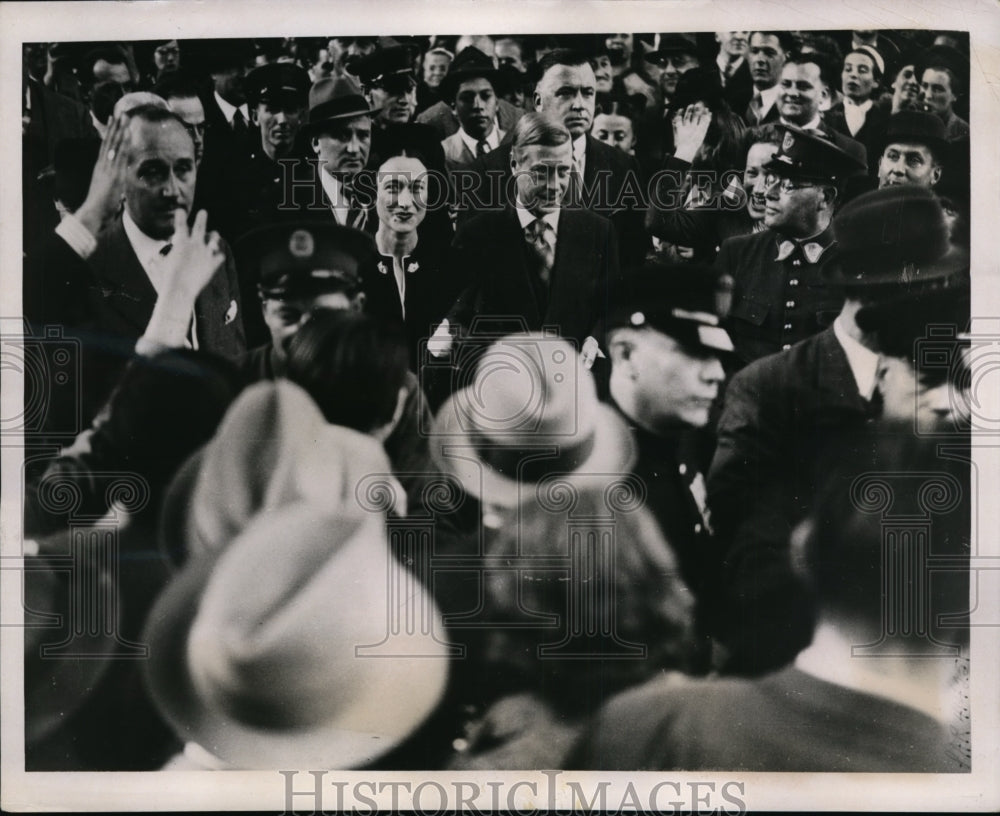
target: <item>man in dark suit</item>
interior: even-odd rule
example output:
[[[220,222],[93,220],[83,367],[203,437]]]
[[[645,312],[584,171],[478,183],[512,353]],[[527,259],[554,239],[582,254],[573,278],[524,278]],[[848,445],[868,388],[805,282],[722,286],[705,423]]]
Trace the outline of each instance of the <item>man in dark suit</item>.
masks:
[[[764,31],[755,31],[750,34],[748,60],[753,88],[751,99],[743,114],[744,120],[751,126],[775,122],[778,118],[777,98],[780,91],[779,80],[787,55],[793,48],[792,40],[788,32]]]
[[[590,135],[596,104],[596,78],[586,55],[559,48],[545,55],[539,63],[540,77],[534,96],[535,109],[561,122],[570,134],[572,142],[572,176],[566,206],[581,206],[610,219],[615,227],[622,266],[626,268],[640,264],[650,244],[643,225],[645,194],[641,182],[641,173],[635,159],[597,140]],[[471,197],[459,200],[459,217],[471,215],[475,210],[473,202],[508,203],[503,194],[511,189],[511,145],[502,145],[481,161],[482,185]]]
[[[562,203],[572,169],[571,135],[564,127],[541,114],[526,114],[515,128],[510,162],[516,181],[515,200],[501,211],[484,212],[460,227],[454,241],[456,271],[469,282],[449,314],[445,330],[469,326],[476,317],[476,331],[509,330],[511,323],[531,332],[554,326],[560,336],[596,351],[610,295],[620,286],[616,240],[609,220],[586,210],[563,208]]]
[[[142,106],[130,112],[130,132],[129,159],[124,178],[124,209],[87,248],[77,243],[74,247],[78,255],[85,256],[91,279],[87,308],[87,328],[110,339],[132,343],[143,335],[160,294],[162,260],[170,251],[176,210],[190,211],[197,176],[193,142],[182,121],[172,112],[153,106]],[[187,328],[188,344],[236,361],[245,349],[240,296],[234,263],[226,245],[222,244],[225,260],[198,298]],[[105,369],[111,383],[120,371],[120,361],[111,360]]]
[[[777,105],[780,124],[792,125],[821,134],[843,150],[854,153],[860,145],[857,141],[834,130],[823,119],[820,104],[834,86],[833,68],[825,56],[817,52],[790,54],[781,70],[780,89]],[[862,162],[867,169],[867,152]]]
[[[830,266],[828,284],[840,293],[843,305],[833,325],[783,352],[759,359],[735,375],[727,388],[723,410],[717,428],[718,444],[709,474],[708,497],[715,531],[726,553],[720,581],[720,603],[726,603],[730,630],[724,639],[732,654],[730,667],[733,671],[764,672],[784,664],[809,642],[812,632],[811,602],[800,580],[795,576],[789,557],[789,534],[810,509],[819,481],[844,453],[845,436],[881,414],[877,385],[882,363],[878,338],[860,328],[855,318],[861,308],[913,290],[934,298],[936,287],[950,285],[967,273],[968,261],[950,251],[947,227],[941,206],[930,190],[902,185],[870,192],[852,201],[839,212],[833,226],[841,251]]]
[[[720,46],[716,62],[721,83],[725,90],[725,97],[731,109],[738,114],[745,110],[753,97],[754,89],[749,64],[746,58],[748,49],[748,31],[732,31],[730,32],[716,32],[715,37]]]
[[[818,135],[786,125],[779,150],[764,168],[753,189],[765,198],[764,231],[730,238],[722,243],[716,262],[719,273],[733,280],[732,306],[726,323],[743,364],[786,348],[826,327],[840,309],[840,297],[823,282],[821,268],[836,250],[830,224],[840,192],[852,172],[864,171],[861,162]]]

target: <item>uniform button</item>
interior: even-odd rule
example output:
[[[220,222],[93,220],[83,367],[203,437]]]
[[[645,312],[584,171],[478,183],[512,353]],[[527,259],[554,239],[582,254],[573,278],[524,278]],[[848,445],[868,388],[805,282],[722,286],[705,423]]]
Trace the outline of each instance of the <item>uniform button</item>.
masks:
[[[702,530],[702,526],[699,522],[694,525],[694,531],[699,534]]]
[[[794,326],[790,323],[786,323],[783,327],[785,331],[791,330]]]
[[[685,464],[681,464],[678,469],[680,474],[682,475],[686,474],[687,469]]]
[[[785,302],[785,307],[791,309],[791,308],[795,308],[796,304],[795,300],[790,300]]]
[[[782,346],[782,350],[789,350],[791,347],[791,345],[789,344],[785,344]]]
[[[799,279],[795,278],[792,278],[789,282],[790,287],[791,286],[798,286],[799,284]]]
[[[799,266],[801,265],[801,261],[799,259],[795,259],[792,263],[793,266]]]

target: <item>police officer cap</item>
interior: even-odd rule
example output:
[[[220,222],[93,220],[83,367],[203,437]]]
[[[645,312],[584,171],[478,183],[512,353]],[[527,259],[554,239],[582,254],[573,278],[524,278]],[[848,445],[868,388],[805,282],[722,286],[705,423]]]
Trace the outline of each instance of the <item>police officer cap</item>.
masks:
[[[251,107],[265,102],[280,103],[287,101],[302,108],[306,105],[311,82],[308,72],[299,66],[291,63],[279,62],[267,64],[256,68],[245,77],[245,89],[248,103]]]
[[[838,181],[866,171],[865,151],[863,146],[855,142],[848,147],[848,152],[822,136],[792,125],[780,125],[784,132],[779,148],[770,161],[763,166],[764,170],[779,176],[829,181]]]
[[[289,222],[263,226],[243,236],[234,247],[237,263],[254,271],[253,278],[258,281],[258,292],[262,298],[288,299],[311,297],[329,293],[343,292],[351,296],[361,289],[363,279],[377,263],[377,251],[371,237],[361,231],[331,223]]]
[[[647,262],[631,279],[626,291],[612,310],[608,320],[608,331],[617,328],[652,329],[661,332],[690,347],[700,347],[715,352],[733,352],[733,345],[727,332],[721,326],[723,316],[719,312],[720,277],[712,267],[698,264],[666,264],[658,262]]]
[[[893,285],[909,286],[944,280],[968,271],[969,256],[950,244],[948,227],[939,199],[927,188],[914,185],[899,185],[887,187],[866,193],[847,203],[833,219],[833,231],[838,243],[839,253],[824,270],[832,282],[856,286]]]

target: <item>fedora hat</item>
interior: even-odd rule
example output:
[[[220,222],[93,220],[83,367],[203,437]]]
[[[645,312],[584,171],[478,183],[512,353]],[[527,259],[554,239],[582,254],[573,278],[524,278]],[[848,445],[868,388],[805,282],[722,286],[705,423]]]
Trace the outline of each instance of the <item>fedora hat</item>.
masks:
[[[192,559],[161,594],[148,619],[143,641],[150,646],[150,659],[144,662],[146,684],[160,712],[182,739],[196,744],[233,769],[309,768],[344,769],[363,767],[404,741],[435,710],[444,693],[448,674],[447,646],[434,638],[441,625],[440,615],[417,580],[406,582],[407,601],[430,611],[430,632],[394,639],[390,655],[368,656],[358,649],[384,642],[390,621],[389,569],[405,570],[391,555],[382,516],[303,500],[256,517],[225,550]]]
[[[384,474],[395,510],[405,515],[406,499],[404,491],[392,475],[391,465],[382,446],[372,437],[349,428],[328,424],[307,391],[289,381],[262,382],[245,389],[226,414],[212,440],[184,463],[168,488],[161,516],[160,544],[174,562],[227,547],[258,513],[271,511],[289,502],[313,500],[331,506],[352,502],[357,484],[369,474]]]
[[[497,91],[497,80],[499,75],[492,59],[479,49],[474,46],[468,46],[458,53],[451,64],[442,82],[442,94],[446,99],[453,98],[460,84],[468,79],[481,78],[488,80]]]
[[[565,340],[539,333],[510,334],[494,342],[480,358],[471,384],[454,392],[439,410],[429,439],[433,456],[443,470],[456,478],[467,494],[509,508],[530,500],[534,490],[522,488],[558,475],[561,481],[573,482],[578,475],[599,473],[616,474],[628,472],[634,460],[634,445],[627,426],[611,408],[599,402],[591,374],[583,368],[575,348]]]
[[[887,187],[866,193],[847,203],[834,218],[832,225],[839,251],[824,268],[824,274],[830,282],[855,286],[873,286],[896,285],[913,288],[967,273],[970,259],[966,253],[949,242],[948,227],[940,201],[930,190],[916,185],[899,185]]]
[[[325,123],[374,114],[379,109],[370,107],[357,84],[348,77],[319,79],[309,90],[309,119],[307,130],[314,133],[321,130]]]

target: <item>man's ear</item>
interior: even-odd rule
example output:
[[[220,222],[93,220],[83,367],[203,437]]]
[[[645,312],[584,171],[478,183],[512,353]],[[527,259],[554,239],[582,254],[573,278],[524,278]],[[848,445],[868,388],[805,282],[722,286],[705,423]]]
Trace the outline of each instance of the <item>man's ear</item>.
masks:
[[[360,291],[352,300],[352,308],[355,312],[359,313],[363,312],[366,301],[366,293]]]
[[[533,95],[533,104],[536,112],[542,112],[542,99],[539,93],[536,91]]]
[[[931,185],[933,186],[937,184],[940,180],[942,173],[942,169],[940,165],[933,165],[931,173]]]

